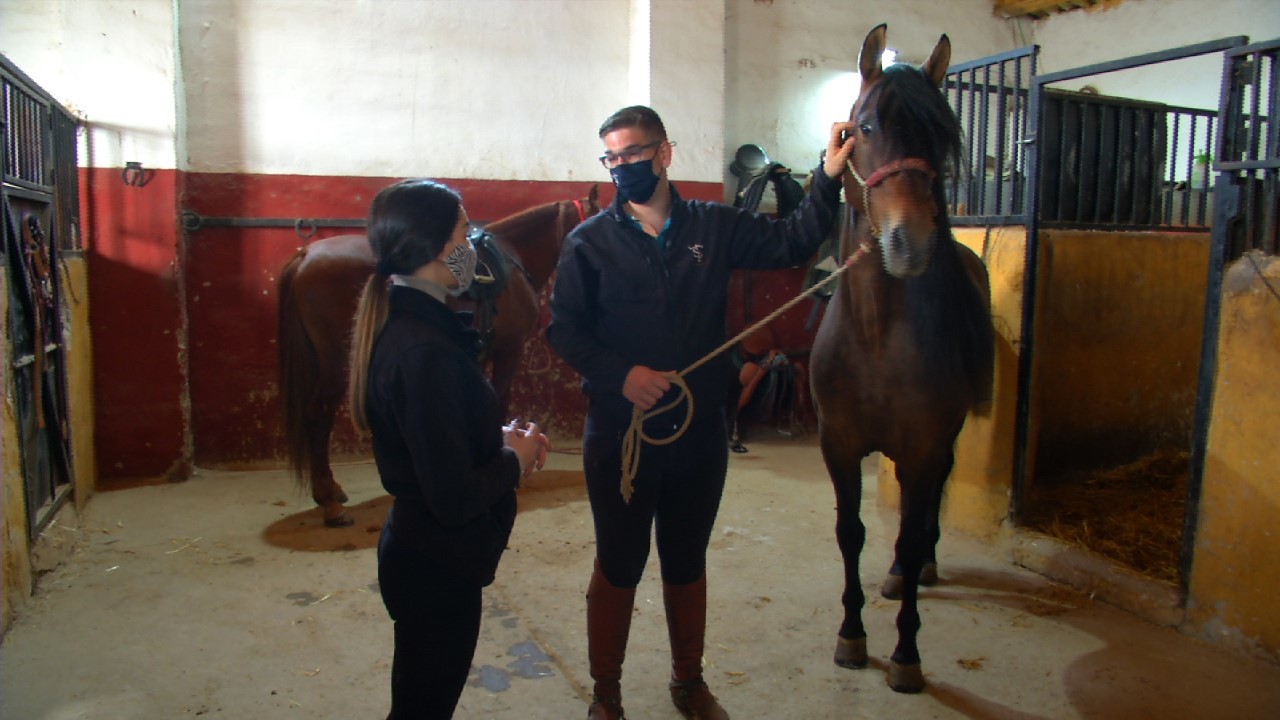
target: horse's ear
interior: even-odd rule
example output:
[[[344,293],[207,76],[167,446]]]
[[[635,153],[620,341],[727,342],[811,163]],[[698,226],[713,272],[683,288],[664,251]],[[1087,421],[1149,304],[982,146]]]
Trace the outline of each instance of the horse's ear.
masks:
[[[860,54],[859,67],[862,85],[866,86],[875,82],[882,73],[882,67],[881,60],[886,44],[887,24],[882,23],[871,30],[866,37]]]
[[[921,67],[922,71],[936,87],[941,87],[945,78],[950,63],[951,51],[951,45],[947,35],[943,33],[927,61]]]
[[[591,205],[596,206],[597,204],[598,192],[599,184],[597,183],[592,185],[587,197],[591,204]]]

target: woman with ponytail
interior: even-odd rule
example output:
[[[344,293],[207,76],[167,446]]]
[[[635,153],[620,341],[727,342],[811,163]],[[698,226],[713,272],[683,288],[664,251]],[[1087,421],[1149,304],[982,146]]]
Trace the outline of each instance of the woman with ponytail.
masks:
[[[515,492],[522,479],[543,465],[550,442],[535,424],[504,423],[497,398],[476,359],[476,332],[445,305],[446,295],[463,293],[474,279],[475,251],[468,238],[469,222],[458,192],[431,180],[403,180],[378,192],[369,211],[368,239],[377,263],[359,302],[352,345],[350,399],[352,416],[358,428],[370,434],[381,483],[394,500],[378,546],[378,576],[383,601],[394,624],[391,719],[450,719],[464,687],[479,634],[483,588],[491,583],[517,514]]]

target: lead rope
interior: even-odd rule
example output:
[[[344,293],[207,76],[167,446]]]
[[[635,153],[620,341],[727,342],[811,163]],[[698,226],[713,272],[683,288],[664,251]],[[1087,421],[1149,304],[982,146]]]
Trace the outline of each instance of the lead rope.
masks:
[[[681,390],[675,400],[663,406],[646,412],[633,405],[631,423],[623,437],[622,448],[622,477],[620,490],[625,502],[629,504],[633,491],[633,483],[639,468],[641,441],[660,446],[670,444],[682,436],[692,422],[694,407],[694,401],[684,377],[713,358],[732,347],[741,340],[778,317],[792,307],[834,281],[871,249],[870,244],[864,241],[845,262],[828,276],[801,293],[753,325],[742,331],[680,372],[668,375],[668,379]],[[650,436],[642,431],[644,422],[673,408],[686,398],[688,402],[688,408],[683,423],[673,435],[660,439]]]
[[[866,216],[872,237],[878,240],[880,236],[879,228],[876,225],[870,210],[870,186],[855,169],[851,160],[846,160],[846,164],[849,171],[855,180],[862,188],[863,202],[863,209]]]

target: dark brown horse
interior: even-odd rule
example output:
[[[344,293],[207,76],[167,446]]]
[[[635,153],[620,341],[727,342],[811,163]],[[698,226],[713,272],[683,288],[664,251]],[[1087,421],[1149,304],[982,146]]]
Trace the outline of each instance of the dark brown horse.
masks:
[[[375,264],[365,235],[348,235],[321,239],[300,250],[285,266],[279,278],[279,374],[288,462],[300,484],[309,486],[312,498],[323,510],[325,525],[338,527],[354,522],[343,506],[349,498],[334,479],[330,465],[329,445],[337,411],[347,396],[349,339],[358,297]],[[526,342],[539,322],[539,291],[554,272],[563,238],[573,227],[599,210],[595,185],[583,199],[543,204],[486,225],[485,231],[493,235],[504,254],[515,260],[505,288],[494,299],[493,328],[485,349],[492,381],[504,412],[509,403],[511,386]]]
[[[898,643],[891,657],[888,682],[896,692],[918,692],[924,685],[916,639],[920,624],[916,595],[922,569],[933,556],[943,486],[952,468],[954,442],[970,410],[989,400],[994,354],[987,273],[981,259],[953,239],[944,197],[944,169],[959,166],[960,136],[958,122],[939,89],[950,61],[950,42],[944,34],[923,67],[881,66],[887,26],[879,25],[868,34],[860,54],[861,91],[850,112],[858,145],[843,180],[849,211],[841,237],[842,257],[863,246],[869,252],[843,274],[819,327],[811,355],[811,388],[818,410],[822,453],[834,486],[837,502],[836,536],[845,565],[844,616],[838,635],[834,662],[845,667],[866,667],[868,658],[861,612],[865,600],[859,576],[859,558],[866,532],[859,515],[862,458],[878,450],[894,462],[901,493],[901,519],[894,560],[902,575],[901,606],[897,617]]]

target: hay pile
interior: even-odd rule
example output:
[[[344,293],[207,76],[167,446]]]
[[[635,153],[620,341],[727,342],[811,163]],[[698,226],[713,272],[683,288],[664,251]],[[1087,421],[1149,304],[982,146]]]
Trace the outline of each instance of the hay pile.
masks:
[[[1147,576],[1174,583],[1179,581],[1179,562],[1189,474],[1189,453],[1184,450],[1164,450],[1123,466],[1069,474],[1037,484],[1028,494],[1027,526],[1120,563]]]

